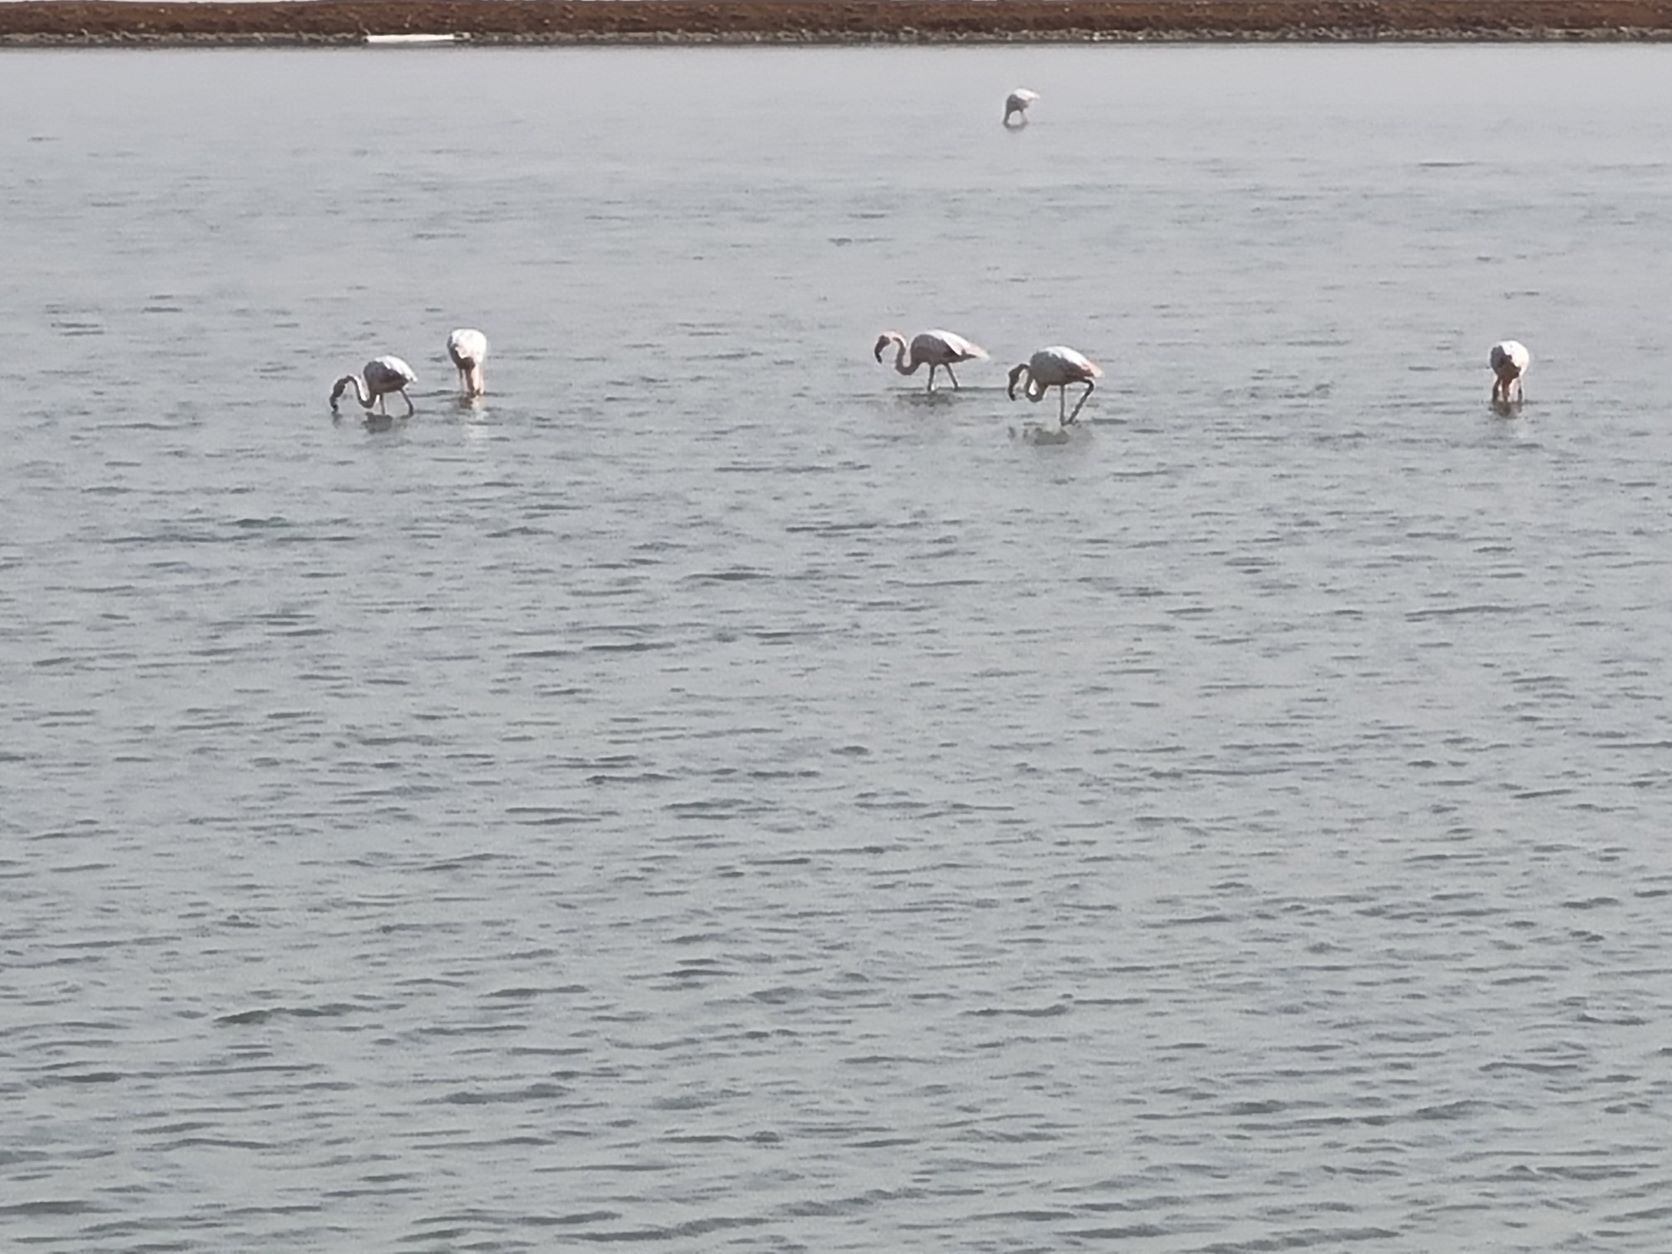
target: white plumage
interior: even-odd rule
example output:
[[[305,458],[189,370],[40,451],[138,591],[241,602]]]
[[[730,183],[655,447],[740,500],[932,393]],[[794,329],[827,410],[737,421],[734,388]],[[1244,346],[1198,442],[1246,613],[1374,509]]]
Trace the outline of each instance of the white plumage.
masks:
[[[1019,364],[1009,372],[1008,396],[1015,400],[1018,383],[1025,378],[1024,393],[1031,402],[1038,403],[1050,387],[1059,387],[1059,425],[1072,424],[1095,386],[1094,380],[1102,376],[1102,369],[1076,350],[1059,344],[1036,351],[1027,363]],[[1073,411],[1065,416],[1067,385],[1085,383],[1085,389]]]
[[[448,337],[446,348],[448,355],[458,371],[461,391],[468,397],[482,396],[485,391],[482,369],[488,350],[487,338],[480,330],[462,328],[453,330]]]
[[[1510,403],[1512,398],[1517,402],[1523,399],[1521,379],[1530,365],[1530,353],[1519,341],[1501,341],[1491,347],[1489,361],[1495,375],[1495,380],[1492,393],[1492,401]]]
[[[923,364],[930,366],[926,391],[933,392],[936,369],[945,369],[955,389],[959,386],[952,369],[953,364],[970,360],[987,359],[989,354],[983,349],[961,336],[943,329],[932,329],[915,335],[910,342],[910,353],[908,361],[906,340],[898,331],[886,331],[880,334],[874,347],[874,358],[881,363],[885,349],[891,342],[898,347],[894,367],[900,374],[911,375]]]
[[[415,410],[405,389],[416,381],[416,375],[401,358],[386,354],[367,362],[363,370],[364,382],[355,374],[344,375],[335,382],[329,399],[333,412],[337,411],[339,399],[348,386],[352,383],[358,401],[365,410],[371,410],[375,402],[383,413],[387,413],[383,398],[390,393],[399,393],[407,404],[409,417]]]
[[[1038,93],[1026,88],[1016,88],[1007,96],[1003,124],[1009,127],[1012,114],[1019,115],[1022,124],[1027,121],[1026,113],[1029,106],[1040,98]]]

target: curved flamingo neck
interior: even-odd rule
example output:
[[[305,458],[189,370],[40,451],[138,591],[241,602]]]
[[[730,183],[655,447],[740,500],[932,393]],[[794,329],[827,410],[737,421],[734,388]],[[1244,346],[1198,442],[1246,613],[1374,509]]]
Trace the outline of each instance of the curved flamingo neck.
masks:
[[[364,384],[360,376],[351,374],[339,378],[334,387],[332,399],[334,403],[341,395],[345,389],[345,385],[352,384],[355,392],[356,399],[362,407],[369,410],[373,404],[376,397],[371,392],[369,386]]]
[[[908,365],[906,359],[907,346],[903,336],[895,335],[891,337],[896,344],[897,352],[894,367],[899,374],[908,375],[915,373],[919,363],[914,360]]]

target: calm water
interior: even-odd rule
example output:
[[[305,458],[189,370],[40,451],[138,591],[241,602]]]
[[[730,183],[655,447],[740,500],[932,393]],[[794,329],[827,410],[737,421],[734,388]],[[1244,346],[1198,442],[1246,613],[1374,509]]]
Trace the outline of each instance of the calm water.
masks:
[[[68,53],[0,55],[4,483],[0,520],[0,1245],[21,1251],[541,1251],[590,1245],[680,1251],[1664,1251],[1672,1221],[1672,947],[1668,305],[1672,264],[1672,49],[1124,49]],[[1004,399],[1004,368],[1051,342],[1073,343],[1106,366],[1089,430],[1062,447],[1023,444],[1008,429],[1055,412]],[[958,395],[929,399],[869,357],[877,331],[939,324],[989,347]],[[371,425],[325,406],[332,379],[385,351],[419,370],[415,419]],[[457,324],[488,331],[487,402],[461,408],[440,346]],[[1519,417],[1490,412],[1487,346],[1514,335],[1535,353]],[[1024,132],[998,126],[1005,91],[1022,82],[1043,93]]]

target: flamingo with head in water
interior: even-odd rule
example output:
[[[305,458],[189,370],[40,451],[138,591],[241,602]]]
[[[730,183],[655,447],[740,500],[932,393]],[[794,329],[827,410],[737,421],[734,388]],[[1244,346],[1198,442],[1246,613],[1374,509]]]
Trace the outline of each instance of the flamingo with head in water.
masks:
[[[1039,99],[1039,93],[1026,88],[1016,88],[1009,95],[1006,100],[1003,124],[1008,127],[1013,114],[1019,116],[1018,125],[1025,125],[1027,121],[1027,110],[1031,104]]]
[[[477,397],[485,394],[482,367],[488,351],[487,339],[480,330],[462,328],[453,330],[448,337],[446,347],[448,355],[457,369],[461,391],[468,397]]]
[[[399,393],[407,404],[409,417],[415,410],[405,389],[416,381],[416,375],[400,357],[384,355],[367,362],[363,370],[364,380],[353,374],[343,376],[335,382],[330,397],[332,412],[337,412],[339,398],[351,383],[358,401],[365,410],[370,411],[376,402],[380,412],[387,413],[383,398],[390,393]]]
[[[933,393],[935,372],[944,368],[955,389],[960,387],[951,367],[956,363],[989,358],[986,351],[961,336],[946,330],[933,329],[918,334],[911,339],[909,360],[906,341],[898,331],[884,331],[878,338],[874,347],[874,358],[881,363],[885,348],[892,343],[897,347],[895,368],[901,375],[911,375],[923,364],[930,366],[926,390]]]
[[[1024,393],[1031,402],[1038,403],[1051,386],[1059,388],[1059,426],[1066,426],[1076,421],[1079,412],[1095,387],[1094,380],[1102,376],[1102,369],[1074,349],[1061,345],[1047,347],[1035,352],[1027,363],[1019,364],[1009,372],[1008,396],[1015,400],[1018,383],[1025,377]],[[1067,385],[1085,383],[1085,389],[1072,412],[1065,415]]]
[[[1518,403],[1523,400],[1521,379],[1530,365],[1530,352],[1519,342],[1511,340],[1497,343],[1490,349],[1489,362],[1496,376],[1491,398],[1493,402],[1511,403],[1513,390],[1514,401]]]

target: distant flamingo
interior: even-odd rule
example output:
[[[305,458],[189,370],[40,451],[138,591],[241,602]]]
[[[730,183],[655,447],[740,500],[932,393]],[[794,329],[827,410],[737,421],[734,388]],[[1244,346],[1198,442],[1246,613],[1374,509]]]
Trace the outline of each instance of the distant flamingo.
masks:
[[[1050,346],[1035,352],[1027,363],[1017,365],[1009,373],[1008,396],[1015,400],[1018,382],[1025,375],[1024,393],[1031,402],[1038,403],[1052,385],[1059,388],[1059,424],[1064,427],[1076,421],[1078,413],[1095,387],[1094,380],[1102,376],[1102,370],[1079,352],[1066,346]],[[1071,413],[1064,417],[1066,405],[1066,386],[1084,382],[1085,390]]]
[[[1021,116],[1018,125],[1025,125],[1027,121],[1026,113],[1029,106],[1040,98],[1038,93],[1026,88],[1017,88],[1010,93],[1006,101],[1003,123],[1007,127],[1011,125],[1010,120],[1013,113]]]
[[[477,397],[485,393],[482,369],[488,350],[487,338],[478,330],[461,328],[451,332],[447,341],[447,352],[458,371],[460,388],[467,397]]]
[[[1489,360],[1496,377],[1492,393],[1492,402],[1511,403],[1511,393],[1513,389],[1515,403],[1523,400],[1521,379],[1530,365],[1530,353],[1522,343],[1511,340],[1497,343],[1490,349]]]
[[[910,344],[910,356],[908,364],[906,340],[897,331],[884,331],[874,345],[874,358],[881,363],[884,349],[891,343],[897,346],[895,368],[901,375],[912,375],[923,363],[930,366],[926,391],[933,392],[936,369],[945,369],[955,389],[959,386],[952,369],[953,364],[976,359],[986,359],[990,356],[985,350],[956,334],[945,330],[933,329],[914,336]]]
[[[415,410],[405,389],[416,381],[416,375],[401,358],[385,355],[367,362],[364,368],[364,386],[360,377],[352,374],[346,375],[336,380],[330,398],[332,412],[337,412],[339,399],[348,386],[352,383],[358,401],[365,410],[371,410],[375,400],[381,412],[387,413],[383,398],[389,393],[399,393],[407,403],[409,417]]]

